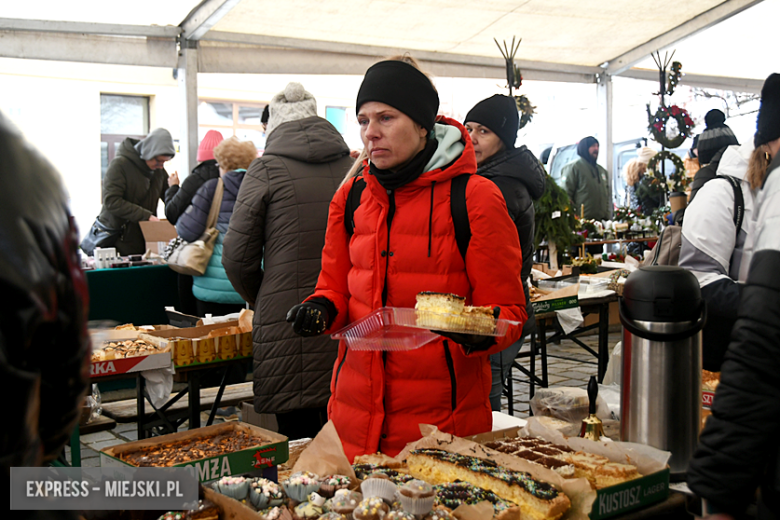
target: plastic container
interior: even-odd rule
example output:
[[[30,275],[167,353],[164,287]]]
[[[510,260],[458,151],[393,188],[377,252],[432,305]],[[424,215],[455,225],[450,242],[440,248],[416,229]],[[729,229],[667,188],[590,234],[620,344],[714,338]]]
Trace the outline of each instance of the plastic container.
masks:
[[[397,309],[387,307],[376,310],[330,335],[333,339],[345,341],[347,347],[353,350],[366,351],[405,351],[417,349],[441,336],[427,330],[423,330],[402,325],[398,323],[395,312]]]

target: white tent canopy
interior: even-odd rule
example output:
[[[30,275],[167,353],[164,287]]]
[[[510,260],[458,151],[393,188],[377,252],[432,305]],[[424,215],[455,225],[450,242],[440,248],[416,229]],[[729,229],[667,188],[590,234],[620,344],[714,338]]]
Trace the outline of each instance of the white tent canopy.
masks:
[[[31,0],[0,5],[0,57],[154,66],[178,68],[185,101],[183,112],[188,138],[183,151],[193,159],[197,145],[197,73],[285,73],[360,74],[379,57],[408,52],[424,62],[426,69],[439,76],[504,78],[504,65],[492,38],[510,41],[515,35],[523,39],[516,61],[526,79],[598,83],[599,103],[603,108],[602,137],[611,143],[611,76],[619,75],[643,79],[658,79],[648,55],[670,47],[698,33],[679,46],[687,84],[753,92],[758,92],[773,62],[760,63],[758,49],[774,49],[770,24],[780,13],[780,0],[649,0],[622,0],[618,2],[599,0],[486,0],[479,2],[460,0],[343,0],[336,2],[313,0],[164,0],[135,0],[130,3],[111,0]]]

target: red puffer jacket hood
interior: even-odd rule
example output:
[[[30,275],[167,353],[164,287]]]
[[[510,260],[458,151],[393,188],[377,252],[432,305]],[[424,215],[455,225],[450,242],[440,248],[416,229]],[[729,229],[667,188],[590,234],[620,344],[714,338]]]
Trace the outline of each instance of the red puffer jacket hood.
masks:
[[[449,153],[454,150],[452,126],[461,133],[454,140],[462,150],[448,165],[428,171],[405,186],[389,192],[364,168],[364,177],[367,184],[354,215],[354,234],[348,237],[344,223],[344,208],[352,182],[347,182],[335,195],[329,209],[329,221],[317,290],[311,297],[325,297],[333,303],[338,312],[328,332],[339,329],[382,306],[414,307],[417,293],[427,291],[465,295],[468,305],[501,306],[501,318],[521,322],[489,350],[468,355],[461,346],[442,338],[410,352],[378,352],[348,351],[342,342],[332,377],[329,417],[333,420],[350,461],[357,455],[379,451],[395,456],[407,443],[420,438],[419,423],[436,424],[441,430],[463,436],[491,430],[492,419],[488,396],[491,383],[489,355],[506,347],[518,338],[526,318],[524,293],[520,277],[522,258],[518,237],[499,189],[490,181],[477,175],[470,177],[465,194],[472,236],[464,263],[455,240],[450,201],[451,179],[462,174],[472,174],[477,170],[473,148],[465,129],[453,119],[439,118],[436,134],[441,146],[449,140]]]

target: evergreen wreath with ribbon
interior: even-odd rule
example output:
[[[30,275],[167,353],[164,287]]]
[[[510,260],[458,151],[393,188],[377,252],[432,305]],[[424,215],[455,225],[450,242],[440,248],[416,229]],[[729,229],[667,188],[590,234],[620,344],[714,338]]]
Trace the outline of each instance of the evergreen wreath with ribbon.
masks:
[[[677,155],[669,150],[665,150],[658,153],[649,160],[647,168],[649,172],[652,172],[653,176],[661,182],[663,178],[663,174],[658,168],[662,161],[667,159],[671,161],[674,167],[674,171],[668,175],[667,186],[670,192],[677,192],[684,193],[686,188],[691,180],[686,176],[684,164],[681,158]]]
[[[648,104],[647,108],[648,120],[648,128],[654,139],[666,148],[676,148],[682,145],[685,140],[692,135],[692,130],[695,124],[690,115],[686,110],[675,105],[668,107],[660,105],[654,114],[651,114],[650,109]],[[669,137],[667,133],[667,124],[670,119],[674,119],[677,123],[677,135],[673,137]]]

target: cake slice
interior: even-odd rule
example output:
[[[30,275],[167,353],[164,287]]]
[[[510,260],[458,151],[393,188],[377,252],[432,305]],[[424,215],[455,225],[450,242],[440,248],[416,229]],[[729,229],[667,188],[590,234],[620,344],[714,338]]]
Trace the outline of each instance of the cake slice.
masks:
[[[528,473],[514,471],[497,466],[494,462],[434,449],[413,450],[407,459],[410,472],[414,477],[436,484],[463,481],[492,492],[502,498],[518,505],[524,514],[536,520],[557,520],[570,508],[570,500],[550,484],[535,479]]]
[[[415,307],[417,325],[434,329],[442,329],[462,327],[466,322],[462,315],[465,307],[465,298],[451,293],[422,292],[417,294]]]

